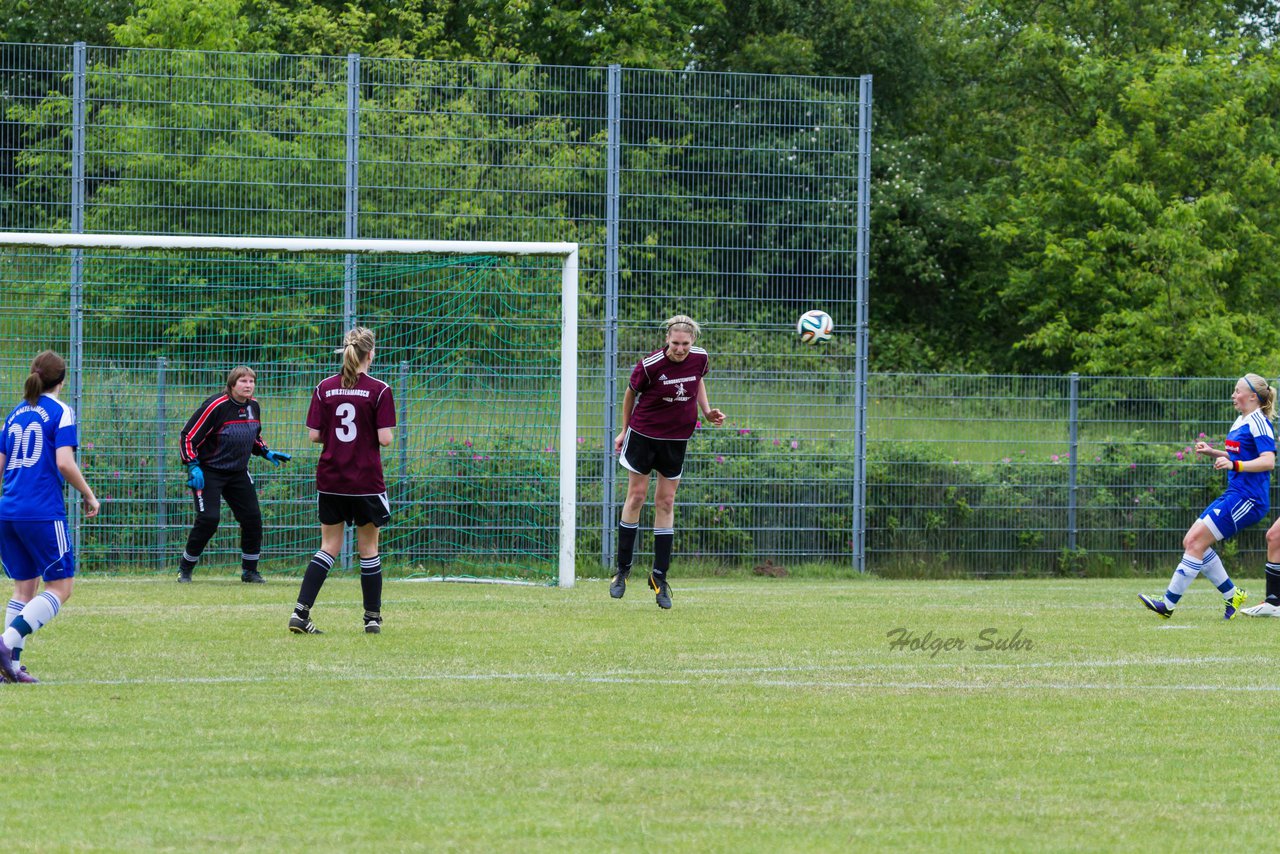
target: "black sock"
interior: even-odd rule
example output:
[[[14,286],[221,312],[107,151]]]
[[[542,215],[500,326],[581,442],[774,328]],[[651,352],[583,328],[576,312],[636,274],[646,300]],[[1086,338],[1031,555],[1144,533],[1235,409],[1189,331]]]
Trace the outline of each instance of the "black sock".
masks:
[[[1266,567],[1266,601],[1271,604],[1276,605],[1280,605],[1280,563],[1275,563],[1267,562]]]
[[[298,597],[298,601],[295,610],[299,616],[306,618],[317,597],[320,590],[334,561],[334,557],[321,550],[316,552],[307,567]]]
[[[242,573],[256,572],[258,567],[259,555],[257,554],[250,555],[242,553]]]
[[[364,606],[366,613],[375,615],[380,613],[383,576],[381,571],[380,554],[368,558],[360,557],[361,573],[360,579]]]
[[[633,562],[635,544],[638,532],[638,523],[627,523],[620,520],[618,534],[617,564],[619,572],[626,572],[630,570]]]
[[[200,555],[192,556],[184,550],[184,552],[180,560],[180,571],[184,573],[191,573],[198,562]]]
[[[665,580],[670,564],[673,547],[674,535],[674,528],[654,528],[654,564],[653,575],[660,581]]]

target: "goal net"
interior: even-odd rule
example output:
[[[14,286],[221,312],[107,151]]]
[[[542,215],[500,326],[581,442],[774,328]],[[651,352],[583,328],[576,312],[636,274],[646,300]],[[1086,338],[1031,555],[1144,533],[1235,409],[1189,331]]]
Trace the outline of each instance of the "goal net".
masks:
[[[33,354],[44,348],[58,349],[70,362],[66,398],[80,417],[81,464],[105,507],[100,519],[74,527],[81,566],[91,571],[175,569],[193,513],[177,451],[178,430],[202,399],[222,388],[228,369],[242,363],[255,368],[266,444],[294,454],[293,462],[279,469],[251,460],[264,517],[263,571],[299,570],[317,546],[314,479],[319,448],[306,441],[305,416],[314,384],[339,370],[338,346],[346,329],[358,323],[375,331],[378,352],[371,374],[392,386],[399,420],[394,444],[382,454],[393,518],[381,537],[385,561],[422,577],[522,580],[571,586],[574,580],[577,390],[577,249],[576,244],[0,233],[0,379],[15,404]],[[239,539],[231,512],[224,507],[222,524],[200,566],[239,566]]]

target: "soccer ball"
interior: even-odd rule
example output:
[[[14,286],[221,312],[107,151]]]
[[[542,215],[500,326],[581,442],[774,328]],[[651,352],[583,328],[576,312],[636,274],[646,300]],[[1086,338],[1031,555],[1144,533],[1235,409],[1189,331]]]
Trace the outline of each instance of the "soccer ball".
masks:
[[[834,328],[833,320],[826,312],[819,310],[812,310],[803,314],[797,322],[796,328],[802,342],[806,344],[824,343],[831,338]]]

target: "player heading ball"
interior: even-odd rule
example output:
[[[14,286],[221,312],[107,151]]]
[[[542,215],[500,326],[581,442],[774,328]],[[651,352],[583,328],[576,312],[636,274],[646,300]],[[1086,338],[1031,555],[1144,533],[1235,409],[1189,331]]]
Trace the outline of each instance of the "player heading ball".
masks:
[[[621,430],[614,442],[620,465],[628,470],[628,490],[619,521],[617,568],[609,590],[612,598],[623,598],[632,563],[641,510],[646,500],[651,472],[657,473],[654,503],[654,568],[648,579],[659,607],[669,609],[672,605],[667,577],[674,541],[674,497],[682,475],[687,442],[695,430],[699,411],[715,426],[720,426],[725,420],[724,412],[710,407],[704,377],[709,370],[708,351],[695,345],[701,328],[690,316],[677,315],[665,321],[666,336],[664,346],[641,359],[634,368],[621,407]]]

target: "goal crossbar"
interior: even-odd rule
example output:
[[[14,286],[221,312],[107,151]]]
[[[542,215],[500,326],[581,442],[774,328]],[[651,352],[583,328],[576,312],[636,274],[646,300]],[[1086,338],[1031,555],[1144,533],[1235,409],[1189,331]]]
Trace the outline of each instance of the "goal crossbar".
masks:
[[[415,254],[561,257],[562,261],[561,291],[561,364],[559,420],[559,513],[558,586],[571,588],[575,583],[576,479],[578,292],[578,244],[551,242],[423,240],[396,239],[251,237],[19,232],[0,232],[0,246],[79,250],[90,249],[159,250],[212,250],[344,254]]]
[[[239,237],[190,235],[136,235],[16,232],[0,232],[0,245],[75,249],[80,248],[201,250],[206,249],[247,250],[341,254],[426,254],[459,255],[549,256],[576,259],[579,244],[550,242],[424,240],[402,239]]]

